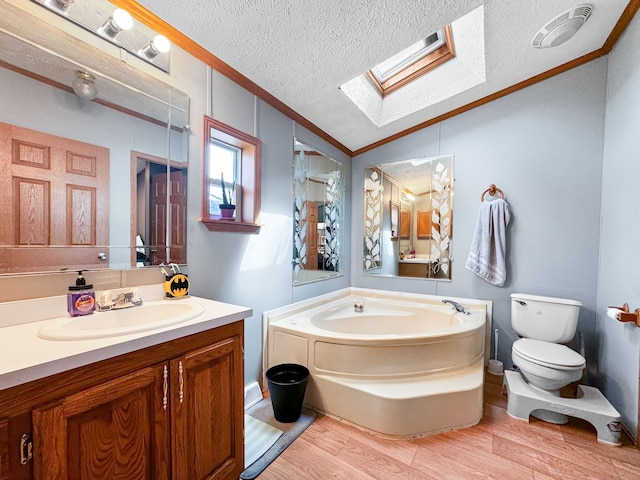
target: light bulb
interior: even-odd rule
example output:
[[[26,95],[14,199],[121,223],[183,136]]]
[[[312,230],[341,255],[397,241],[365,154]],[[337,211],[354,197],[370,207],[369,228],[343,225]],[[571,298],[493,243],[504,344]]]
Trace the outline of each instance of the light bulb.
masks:
[[[95,78],[94,76],[86,72],[81,71],[77,71],[76,74],[77,74],[76,78],[72,81],[72,88],[75,94],[79,97],[86,100],[93,100],[97,95],[97,88],[94,82]]]
[[[169,52],[170,48],[170,42],[165,36],[161,35],[156,35],[153,40],[149,41],[147,45],[141,49],[141,53],[150,59],[154,58],[160,53],[165,53]]]
[[[170,43],[168,39],[163,35],[156,35],[154,38],[152,43],[155,49],[156,49],[161,53],[165,53],[169,52],[170,48]]]
[[[130,30],[133,26],[133,19],[129,13],[126,10],[118,8],[113,13],[102,26],[100,30],[108,37],[113,39],[123,30]]]

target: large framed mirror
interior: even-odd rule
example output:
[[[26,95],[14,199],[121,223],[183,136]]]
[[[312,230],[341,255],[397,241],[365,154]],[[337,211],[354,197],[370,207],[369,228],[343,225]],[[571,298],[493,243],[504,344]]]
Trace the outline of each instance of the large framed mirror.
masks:
[[[189,104],[189,96],[160,79],[168,75],[154,72],[154,67],[140,65],[133,59],[96,47],[80,27],[69,25],[41,7],[25,2],[24,9],[0,0],[0,103],[4,106],[0,111],[0,210],[4,219],[0,226],[0,273],[57,271],[67,269],[128,268],[168,262],[186,263],[186,186]],[[71,85],[88,80],[97,91],[94,99],[81,98]]]
[[[454,155],[442,155],[435,157],[425,157],[365,167],[365,192],[363,250],[363,272],[368,275],[409,277],[445,280],[451,280],[451,262],[453,199],[453,179]]]
[[[342,275],[341,270],[345,268],[342,249],[343,241],[344,204],[345,188],[345,168],[343,164],[294,138],[293,172],[294,192],[293,208],[294,212],[293,241],[293,285],[323,280]]]

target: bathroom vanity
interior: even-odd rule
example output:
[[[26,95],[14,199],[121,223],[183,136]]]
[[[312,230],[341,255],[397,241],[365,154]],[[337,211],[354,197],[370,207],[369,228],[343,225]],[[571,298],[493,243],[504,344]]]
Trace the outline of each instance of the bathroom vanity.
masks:
[[[174,325],[145,332],[95,339],[64,341],[42,340],[37,333],[47,320],[0,327],[0,480],[107,479],[237,479],[244,467],[243,436],[243,319],[252,315],[251,309],[192,297],[176,301],[195,302],[203,306],[203,313],[196,318]],[[106,312],[89,319],[96,322],[115,312]]]

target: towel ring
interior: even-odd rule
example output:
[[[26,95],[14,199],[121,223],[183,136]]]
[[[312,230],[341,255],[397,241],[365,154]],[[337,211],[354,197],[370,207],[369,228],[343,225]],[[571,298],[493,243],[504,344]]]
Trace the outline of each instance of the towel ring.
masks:
[[[504,199],[504,194],[502,190],[498,188],[495,184],[490,184],[489,188],[484,191],[481,195],[481,202],[485,201],[484,200],[485,195],[488,193],[492,196],[493,196],[497,193],[499,194],[501,199]]]

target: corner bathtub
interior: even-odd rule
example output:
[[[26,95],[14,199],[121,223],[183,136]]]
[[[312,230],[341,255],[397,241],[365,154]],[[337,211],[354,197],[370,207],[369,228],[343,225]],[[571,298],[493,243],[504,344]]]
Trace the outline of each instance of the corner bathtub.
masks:
[[[280,363],[296,363],[306,366],[311,373],[305,397],[306,406],[388,437],[416,437],[473,425],[481,421],[483,405],[483,385],[491,308],[491,302],[457,299],[471,314],[457,313],[450,304],[442,304],[442,297],[408,294],[376,290],[350,288],[263,313],[266,334],[265,369]],[[364,310],[359,314],[354,308],[355,303],[364,303]]]

